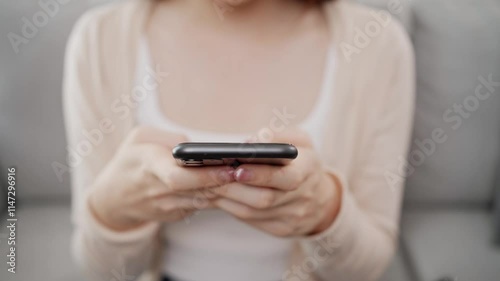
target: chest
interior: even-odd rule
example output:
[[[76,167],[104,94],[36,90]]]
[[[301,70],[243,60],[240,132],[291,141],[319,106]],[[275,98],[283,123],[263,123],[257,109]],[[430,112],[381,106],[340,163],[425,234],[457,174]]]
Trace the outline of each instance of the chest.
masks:
[[[288,124],[292,126],[300,124],[313,111],[322,91],[329,62],[327,41],[320,46],[307,44],[299,41],[265,48],[256,46],[241,46],[229,44],[223,49],[203,45],[191,44],[186,47],[172,47],[165,50],[160,42],[150,42],[149,47],[151,60],[154,64],[158,64],[170,74],[158,87],[158,103],[163,114],[173,121],[190,128],[219,132],[241,133],[252,132],[268,124],[276,114],[276,111],[287,111],[291,117]]]

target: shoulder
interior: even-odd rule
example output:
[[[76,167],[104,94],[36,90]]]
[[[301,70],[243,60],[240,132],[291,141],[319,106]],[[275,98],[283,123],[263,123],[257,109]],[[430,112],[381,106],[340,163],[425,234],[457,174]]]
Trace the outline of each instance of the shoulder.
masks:
[[[338,0],[324,6],[331,31],[334,46],[337,52],[336,60],[338,68],[342,70],[337,72],[337,84],[345,86],[345,103],[351,106],[358,105],[357,109],[366,119],[367,125],[378,118],[380,113],[387,109],[389,105],[395,108],[410,108],[413,100],[414,90],[414,73],[415,63],[413,49],[410,38],[404,28],[395,15],[383,10],[372,9],[348,0]]]
[[[83,14],[75,24],[67,42],[64,67],[64,85],[65,99],[69,101],[86,101],[77,106],[88,106],[98,119],[104,117],[117,115],[110,111],[111,105],[121,95],[131,92],[133,86],[136,40],[140,34],[151,1],[143,0],[126,0],[92,9]]]
[[[334,2],[326,4],[324,8],[328,20],[333,33],[335,43],[342,53],[344,58],[349,62],[357,57],[365,59],[369,56],[387,56],[393,59],[401,56],[409,58],[413,53],[411,41],[407,33],[397,18],[397,15],[402,11],[396,7],[387,7],[387,10],[372,9],[361,4],[345,0],[338,0]]]
[[[150,1],[144,0],[127,0],[125,1],[115,2],[90,9],[87,11],[79,18],[74,27],[74,32],[88,32],[100,30],[101,31],[114,30],[116,31],[126,21],[134,20],[134,14],[140,12],[138,11],[146,9],[149,5]]]
[[[141,0],[126,0],[101,6],[88,10],[78,19],[73,28],[68,41],[68,48],[80,49],[84,47],[93,48],[97,48],[109,44],[115,44],[121,40],[131,35],[131,33],[139,23],[141,14],[148,10],[151,1]]]
[[[67,42],[65,58],[65,73],[70,74],[76,71],[91,78],[96,88],[107,87],[106,96],[112,97],[121,92],[128,91],[133,82],[124,83],[124,81],[132,81],[137,45],[150,11],[153,0],[125,0],[94,8],[89,10],[80,17],[75,24]]]

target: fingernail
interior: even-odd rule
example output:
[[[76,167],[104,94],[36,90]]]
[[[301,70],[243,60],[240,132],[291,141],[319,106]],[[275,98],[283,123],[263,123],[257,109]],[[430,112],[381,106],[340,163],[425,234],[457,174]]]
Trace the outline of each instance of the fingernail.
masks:
[[[240,182],[243,182],[251,180],[253,177],[253,172],[242,168],[241,169],[237,169],[234,175],[235,179]]]
[[[227,169],[219,171],[217,178],[220,182],[225,183],[232,181],[234,176],[234,169],[230,168],[232,169]]]

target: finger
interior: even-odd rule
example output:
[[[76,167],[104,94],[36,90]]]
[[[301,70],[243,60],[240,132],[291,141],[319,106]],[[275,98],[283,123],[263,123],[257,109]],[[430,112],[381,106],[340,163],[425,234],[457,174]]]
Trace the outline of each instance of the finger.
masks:
[[[146,170],[156,176],[165,186],[169,192],[183,191],[220,186],[233,181],[234,179],[234,168],[226,166],[209,166],[192,168],[182,167],[172,161],[173,157],[167,150],[160,148],[152,148],[150,147],[143,157],[148,157],[143,162]]]
[[[240,203],[232,200],[224,198],[219,198],[221,199],[214,200],[213,203],[215,206],[229,213],[237,218],[244,220],[257,220],[270,219],[276,216],[273,212],[257,209],[245,204]]]
[[[237,182],[255,186],[270,187],[286,191],[295,190],[315,172],[315,170],[320,168],[320,166],[317,162],[314,157],[307,157],[307,155],[303,155],[288,165],[281,166],[273,165],[267,165],[245,164],[239,166],[234,173],[234,178]]]
[[[143,195],[145,200],[149,200],[160,199],[160,198],[174,195],[179,196],[189,197],[199,201],[203,200],[207,200],[209,201],[215,199],[220,196],[214,192],[215,188],[199,189],[182,191],[178,191],[174,193],[169,189],[164,186],[166,185],[160,184],[156,184],[158,185],[148,187],[145,191]]]
[[[220,197],[216,192],[215,190],[222,187],[216,187],[212,188],[202,188],[193,190],[181,191],[177,191],[175,194],[179,195],[196,197],[197,198],[201,198],[209,200],[213,200],[218,198],[219,197]]]
[[[292,200],[294,197],[291,192],[285,192],[281,190],[270,188],[251,186],[239,183],[230,183],[212,190],[221,197],[232,200],[239,203],[244,204],[257,209],[267,209],[275,207]]]
[[[155,217],[158,219],[164,220],[180,214],[185,213],[190,213],[199,210],[211,208],[215,205],[208,201],[204,202],[200,202],[195,198],[184,196],[173,195],[173,196],[164,197],[153,201],[151,203],[155,213]]]
[[[172,193],[168,189],[159,179],[155,179],[139,187],[141,190],[137,194],[135,201],[149,202],[146,204],[157,204],[163,202],[163,200],[171,200],[171,198],[186,198],[191,200],[192,202],[207,198],[203,194],[193,191],[188,191]],[[127,196],[127,198],[131,198],[131,196]],[[187,202],[186,200],[181,202]]]
[[[265,216],[261,215],[257,212],[252,212],[248,217],[243,220],[250,225],[279,237],[287,237],[306,233],[311,226],[311,222],[310,218],[312,213],[317,212],[317,210],[312,210],[300,201],[295,201],[288,204],[278,207],[271,211]]]
[[[167,174],[164,180],[167,182],[167,186],[173,191],[181,191],[203,189],[217,187],[234,181],[234,168],[226,166],[210,166],[193,168],[189,168],[176,166],[171,168],[171,170],[164,174]]]
[[[302,220],[307,217],[310,213],[304,204],[299,201],[295,201],[288,204],[265,210],[259,209],[225,198],[221,198],[213,201],[213,205],[229,213],[239,219],[249,222],[259,223],[259,221],[278,220],[291,225],[299,224],[301,219]]]
[[[271,220],[252,220],[246,221],[248,224],[254,227],[262,230],[278,237],[289,237],[295,234],[295,230],[294,225],[289,224],[281,220],[273,219],[269,219]]]
[[[251,140],[254,142],[261,142],[284,143],[288,143],[292,144],[296,146],[308,147],[312,147],[312,142],[308,134],[302,130],[298,128],[292,128],[285,130],[281,132],[271,132],[268,128],[264,128],[259,130],[256,136]]]
[[[163,147],[172,148],[179,143],[187,141],[186,136],[178,134],[152,127],[147,127],[141,126],[133,129],[129,134],[126,142],[139,144],[142,143],[151,143],[159,145]]]

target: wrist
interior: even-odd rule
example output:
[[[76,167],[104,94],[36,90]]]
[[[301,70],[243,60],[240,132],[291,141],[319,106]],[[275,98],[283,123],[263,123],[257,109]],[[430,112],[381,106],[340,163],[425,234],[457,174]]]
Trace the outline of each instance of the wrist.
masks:
[[[132,230],[141,226],[145,223],[143,222],[127,218],[119,213],[119,208],[113,208],[109,201],[102,201],[95,191],[90,193],[87,199],[87,206],[91,215],[98,223],[107,228],[114,231],[121,232]]]
[[[338,215],[340,210],[342,194],[342,190],[339,181],[332,175],[324,173],[323,178],[321,182],[322,189],[325,190],[324,195],[325,200],[322,208],[321,217],[317,225],[309,235],[317,234],[322,232],[329,228],[334,222]]]

